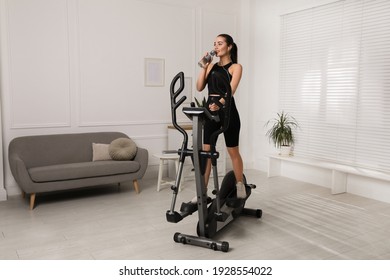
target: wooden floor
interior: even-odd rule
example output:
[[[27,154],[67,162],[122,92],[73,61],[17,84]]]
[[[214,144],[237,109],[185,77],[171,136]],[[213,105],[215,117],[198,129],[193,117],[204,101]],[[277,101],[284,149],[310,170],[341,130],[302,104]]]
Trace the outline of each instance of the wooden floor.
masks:
[[[113,186],[66,193],[38,196],[35,210],[29,211],[28,200],[17,196],[0,203],[0,259],[98,259],[102,260],[133,259],[143,260],[152,259],[183,260],[200,259],[258,259],[281,260],[298,259],[302,260],[353,259],[373,260],[378,259],[390,259],[390,204],[380,202],[349,194],[331,195],[329,189],[280,177],[267,178],[265,173],[247,169],[246,176],[249,182],[258,185],[247,202],[247,207],[259,208],[263,210],[263,218],[240,217],[217,235],[216,239],[230,242],[230,251],[225,253],[173,242],[173,233],[178,232],[196,235],[197,213],[176,224],[166,222],[165,213],[170,207],[172,193],[168,187],[156,193],[156,180],[140,180],[141,193],[137,195],[130,184],[119,187]],[[193,181],[185,182],[177,204],[191,199],[195,195]]]

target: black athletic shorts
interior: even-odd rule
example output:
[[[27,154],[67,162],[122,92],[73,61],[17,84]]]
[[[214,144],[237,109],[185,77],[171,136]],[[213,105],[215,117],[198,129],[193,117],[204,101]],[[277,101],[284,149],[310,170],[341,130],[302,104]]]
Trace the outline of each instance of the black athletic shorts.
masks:
[[[227,129],[224,133],[225,141],[227,147],[236,147],[239,145],[240,123],[240,119],[238,111],[236,107],[234,98],[232,96],[231,102],[230,117],[229,124]],[[204,126],[203,141],[204,144],[210,144],[210,138],[213,132],[218,131],[221,127],[221,123],[210,120],[206,118]],[[219,110],[218,113],[222,121],[224,115],[223,110]],[[209,104],[213,102],[209,96],[207,103],[207,109]],[[215,113],[214,111],[210,113]]]

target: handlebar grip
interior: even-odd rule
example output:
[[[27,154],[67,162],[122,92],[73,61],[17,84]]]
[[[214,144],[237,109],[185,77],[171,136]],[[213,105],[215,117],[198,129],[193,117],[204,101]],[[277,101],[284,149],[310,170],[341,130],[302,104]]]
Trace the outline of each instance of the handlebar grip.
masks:
[[[182,96],[177,102],[176,100],[177,98],[183,90],[185,85],[184,78],[184,74],[183,72],[179,72],[173,79],[170,85],[171,103],[171,107],[172,123],[177,130],[182,134],[184,139],[183,142],[183,149],[187,149],[188,141],[188,135],[184,129],[177,123],[176,111],[177,109],[187,98],[186,96]],[[176,84],[179,80],[180,83],[179,88],[175,91],[176,85]]]
[[[173,79],[170,85],[170,91],[172,96],[176,98],[183,90],[184,88],[184,74],[183,72],[179,72]],[[180,78],[180,85],[178,90],[176,91],[175,92],[175,87],[177,82]]]

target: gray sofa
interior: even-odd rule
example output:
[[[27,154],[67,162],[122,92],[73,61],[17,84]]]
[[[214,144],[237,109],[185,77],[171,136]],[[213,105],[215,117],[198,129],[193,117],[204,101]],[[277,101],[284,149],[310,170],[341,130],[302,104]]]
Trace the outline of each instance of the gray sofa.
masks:
[[[148,150],[137,147],[135,158],[132,160],[110,160],[92,161],[93,157],[93,152],[92,143],[110,144],[114,140],[120,138],[130,138],[126,135],[119,132],[95,132],[93,133],[61,134],[51,135],[27,136],[19,137],[12,140],[9,145],[9,162],[11,171],[18,185],[22,190],[24,195],[29,193],[30,197],[30,209],[34,208],[36,194],[47,192],[80,188],[115,183],[119,183],[132,180],[136,193],[139,193],[139,186],[137,180],[142,178],[145,174],[148,163]]]

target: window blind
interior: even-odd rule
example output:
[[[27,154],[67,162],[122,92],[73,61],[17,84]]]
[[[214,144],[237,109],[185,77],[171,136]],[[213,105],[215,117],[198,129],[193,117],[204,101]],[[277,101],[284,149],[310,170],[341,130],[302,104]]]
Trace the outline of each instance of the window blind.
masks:
[[[324,160],[389,172],[390,168],[390,17],[390,0],[345,0],[281,16],[281,31],[280,99],[280,108],[296,118],[300,126],[296,133],[295,155]]]

